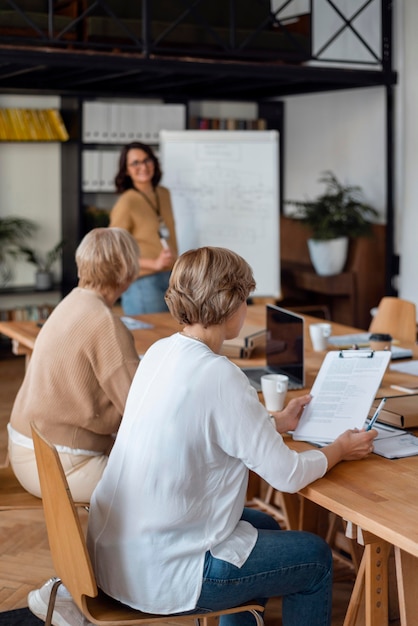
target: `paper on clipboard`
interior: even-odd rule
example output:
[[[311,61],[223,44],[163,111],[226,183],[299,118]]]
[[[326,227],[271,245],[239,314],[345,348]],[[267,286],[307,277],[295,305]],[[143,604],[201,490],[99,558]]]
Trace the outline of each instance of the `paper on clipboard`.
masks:
[[[313,441],[329,443],[333,441],[342,433],[348,429],[356,428],[360,429],[364,427],[371,406],[391,357],[390,351],[331,351],[326,355],[311,391],[313,398],[310,404],[306,406],[298,425],[293,434],[295,440]]]

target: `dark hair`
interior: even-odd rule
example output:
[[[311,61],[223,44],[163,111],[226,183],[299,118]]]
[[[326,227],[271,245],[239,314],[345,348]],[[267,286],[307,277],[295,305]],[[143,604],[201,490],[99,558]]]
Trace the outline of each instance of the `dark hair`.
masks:
[[[138,149],[144,151],[148,157],[152,159],[154,164],[154,174],[151,182],[154,188],[159,184],[162,174],[158,158],[157,158],[152,149],[149,145],[139,142],[133,142],[123,147],[119,159],[119,169],[115,179],[116,192],[121,193],[133,187],[132,179],[127,173],[127,158],[128,152],[132,149]]]
[[[176,320],[183,324],[191,325],[197,323],[202,324],[205,328],[222,323],[225,319],[232,315],[248,297],[250,293],[256,287],[251,267],[243,258],[234,252],[225,248],[213,247],[203,247],[194,250],[190,250],[184,253],[176,260],[170,277],[168,290],[165,295],[165,300],[171,313]]]

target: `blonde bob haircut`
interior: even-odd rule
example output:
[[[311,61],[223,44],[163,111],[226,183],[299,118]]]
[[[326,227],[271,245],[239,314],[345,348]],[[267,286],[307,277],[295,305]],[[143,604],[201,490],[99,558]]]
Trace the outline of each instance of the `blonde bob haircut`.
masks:
[[[128,286],[137,276],[139,272],[139,248],[137,242],[128,231],[122,228],[109,227],[107,228],[96,228],[88,232],[78,246],[75,257],[78,271],[79,285],[81,287],[101,290],[112,289],[117,289],[124,285]]]
[[[190,325],[198,323],[206,327],[220,324],[237,310],[255,288],[255,282],[251,268],[243,258],[231,250],[217,247],[204,247],[187,251],[178,258],[173,268],[165,298],[168,307],[174,318],[182,324]]]

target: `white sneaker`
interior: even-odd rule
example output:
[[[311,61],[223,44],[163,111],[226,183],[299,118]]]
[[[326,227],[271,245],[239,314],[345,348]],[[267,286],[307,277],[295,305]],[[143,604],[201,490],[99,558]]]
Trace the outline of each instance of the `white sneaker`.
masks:
[[[58,589],[52,620],[53,626],[89,626],[91,624],[83,615],[64,586],[60,585]],[[39,589],[29,592],[28,597],[28,606],[32,613],[45,622],[48,609],[48,605],[53,584],[57,578],[52,578]]]

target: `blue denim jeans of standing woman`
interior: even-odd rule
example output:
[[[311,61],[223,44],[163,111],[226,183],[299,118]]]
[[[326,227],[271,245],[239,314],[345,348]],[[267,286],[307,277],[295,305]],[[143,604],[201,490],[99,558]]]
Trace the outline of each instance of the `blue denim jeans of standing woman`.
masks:
[[[168,287],[170,272],[160,272],[158,273],[143,277],[134,281],[122,295],[121,300],[123,310],[126,315],[137,315],[149,313],[164,312],[168,311],[164,298],[165,293]]]
[[[301,531],[282,531],[271,517],[259,511],[245,508],[242,518],[259,529],[257,542],[244,565],[240,568],[206,554],[202,590],[197,606],[198,610],[218,610],[249,601],[255,601],[265,604],[270,597],[282,597],[282,626],[329,626],[331,622],[332,594],[332,555],[328,544],[316,535]],[[221,617],[221,626],[254,626],[255,621],[250,612]]]

